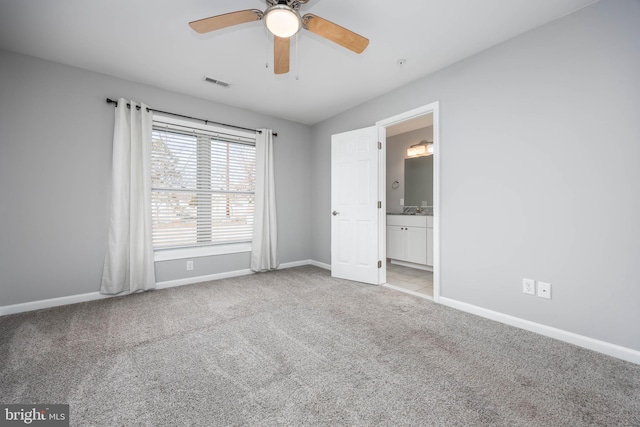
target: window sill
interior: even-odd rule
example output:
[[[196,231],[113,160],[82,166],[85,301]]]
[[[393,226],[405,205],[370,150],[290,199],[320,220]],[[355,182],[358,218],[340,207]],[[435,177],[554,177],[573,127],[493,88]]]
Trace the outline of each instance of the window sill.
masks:
[[[234,244],[218,245],[213,246],[175,249],[162,249],[154,251],[154,261],[165,261],[189,258],[191,258],[211,256],[238,253],[251,252],[252,248],[251,243],[238,243]]]

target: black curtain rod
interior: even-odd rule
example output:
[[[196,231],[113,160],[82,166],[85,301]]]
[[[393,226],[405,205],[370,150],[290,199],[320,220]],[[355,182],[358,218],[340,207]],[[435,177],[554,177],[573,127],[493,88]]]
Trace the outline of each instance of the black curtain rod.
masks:
[[[200,121],[206,124],[210,123],[238,129],[262,133],[261,130],[232,125],[199,118],[169,112],[147,108],[147,111],[159,113],[188,119]],[[117,108],[118,102],[107,97],[106,102],[109,104],[114,104]],[[273,136],[276,137],[278,136],[277,132],[272,132]],[[139,110],[141,108],[138,104],[135,109]],[[131,109],[131,105],[128,102],[127,107]]]

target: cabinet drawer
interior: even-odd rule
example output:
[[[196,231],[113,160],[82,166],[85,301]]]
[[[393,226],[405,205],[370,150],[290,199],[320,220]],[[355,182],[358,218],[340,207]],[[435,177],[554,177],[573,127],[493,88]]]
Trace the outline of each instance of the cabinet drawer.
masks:
[[[387,215],[387,226],[397,226],[416,227],[420,227],[427,228],[427,220],[428,216],[408,215]]]

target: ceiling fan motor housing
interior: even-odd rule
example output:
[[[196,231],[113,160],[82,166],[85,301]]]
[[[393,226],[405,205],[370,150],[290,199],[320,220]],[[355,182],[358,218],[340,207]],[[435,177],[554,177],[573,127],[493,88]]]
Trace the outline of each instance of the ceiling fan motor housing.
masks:
[[[309,0],[266,0],[267,5],[270,6],[276,5],[280,4],[289,6],[293,8],[294,9],[298,9],[300,5],[308,3]]]

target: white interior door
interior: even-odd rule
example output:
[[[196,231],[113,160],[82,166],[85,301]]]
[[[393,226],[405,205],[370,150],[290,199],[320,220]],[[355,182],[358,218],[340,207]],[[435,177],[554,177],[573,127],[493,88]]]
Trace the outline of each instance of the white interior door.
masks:
[[[379,194],[380,165],[379,135],[385,131],[376,126],[338,134],[332,136],[331,209],[331,258],[332,276],[340,278],[373,284],[383,283],[385,270],[380,267],[382,258],[380,251],[381,246],[380,227],[383,220],[382,210],[379,203],[382,199]]]

